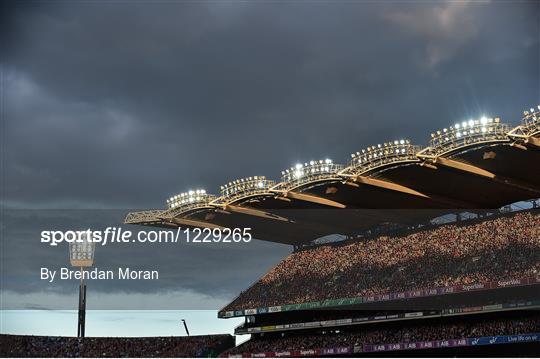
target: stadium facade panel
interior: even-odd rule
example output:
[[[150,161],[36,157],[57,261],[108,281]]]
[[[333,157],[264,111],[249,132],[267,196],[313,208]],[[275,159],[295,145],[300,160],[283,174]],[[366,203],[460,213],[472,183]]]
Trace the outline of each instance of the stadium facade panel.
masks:
[[[279,305],[275,306],[234,310],[222,310],[218,312],[218,317],[223,318],[241,317],[249,315],[308,310],[334,308],[343,308],[365,304],[409,300],[418,298],[435,297],[446,295],[453,295],[461,293],[466,293],[512,287],[528,287],[538,289],[540,284],[540,276],[526,278],[517,278],[509,280],[489,282],[485,283],[476,283],[473,285],[462,285],[401,292],[357,297],[348,298],[332,299],[320,301],[292,304]]]

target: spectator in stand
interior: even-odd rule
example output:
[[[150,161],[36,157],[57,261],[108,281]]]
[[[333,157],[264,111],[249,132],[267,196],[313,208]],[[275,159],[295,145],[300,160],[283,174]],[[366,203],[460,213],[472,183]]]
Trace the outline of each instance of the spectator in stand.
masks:
[[[460,320],[447,323],[418,324],[414,325],[409,322],[404,326],[398,327],[376,328],[369,326],[360,326],[356,329],[349,329],[349,331],[329,332],[318,334],[304,335],[293,333],[287,336],[267,338],[263,336],[248,341],[235,348],[227,350],[221,356],[244,353],[249,354],[298,350],[361,346],[371,344],[387,344],[467,338],[500,335],[510,335],[536,333],[540,332],[540,314],[526,315],[511,319]]]
[[[224,350],[234,345],[234,339],[229,335],[217,335],[182,337],[158,337],[136,338],[101,338],[97,337],[87,338],[6,335],[0,335],[0,341],[2,357],[205,357],[209,355],[215,356]]]
[[[226,307],[226,311],[362,296],[459,285],[463,285],[536,276],[540,273],[540,215],[538,211],[518,213],[471,224],[450,224],[401,236],[384,236],[343,245],[326,245],[292,253]]]

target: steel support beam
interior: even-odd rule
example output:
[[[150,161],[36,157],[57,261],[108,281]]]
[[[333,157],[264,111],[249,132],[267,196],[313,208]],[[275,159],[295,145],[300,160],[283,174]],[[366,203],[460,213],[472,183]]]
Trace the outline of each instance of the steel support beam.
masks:
[[[248,215],[262,218],[266,219],[275,220],[286,222],[294,223],[295,222],[287,218],[283,217],[270,213],[256,209],[243,206],[229,205],[224,205],[223,209],[226,211]]]
[[[326,206],[338,208],[346,208],[346,205],[338,202],[321,197],[310,194],[301,193],[292,191],[284,191],[280,194],[286,198],[298,200],[307,202],[314,203]]]
[[[540,138],[538,138],[530,136],[530,137],[527,138],[526,143],[534,147],[539,148],[540,148]]]
[[[515,142],[510,145],[510,146],[521,150],[526,151],[528,150],[528,147],[525,146],[516,142]]]
[[[379,179],[376,179],[377,182],[367,181],[358,182],[354,181],[349,181],[345,182],[345,184],[356,187],[358,187],[363,184],[375,186],[376,187],[407,194],[422,197],[438,203],[444,205],[448,205],[448,208],[456,208],[465,209],[476,208],[480,205],[461,201],[452,199],[434,194],[427,195],[404,186],[396,184],[395,183]],[[381,185],[385,182],[395,186]],[[376,180],[371,178],[366,178],[369,180]],[[418,195],[414,193],[415,191]]]
[[[395,183],[380,179],[357,175],[359,176],[350,177],[352,181],[359,184],[363,184],[385,189],[389,190],[403,193],[415,196],[429,199],[430,197],[427,195],[405,186]]]
[[[442,166],[455,169],[457,170],[466,172],[488,178],[493,179],[497,176],[493,173],[473,165],[469,164],[459,161],[442,157],[435,157],[435,163]]]
[[[496,174],[473,165],[469,164],[459,161],[442,157],[438,157],[434,159],[436,164],[449,168],[469,173],[483,177],[491,179],[498,183],[509,186],[525,191],[537,194],[540,194],[540,189],[536,187],[518,180],[513,179],[500,176],[496,175]]]

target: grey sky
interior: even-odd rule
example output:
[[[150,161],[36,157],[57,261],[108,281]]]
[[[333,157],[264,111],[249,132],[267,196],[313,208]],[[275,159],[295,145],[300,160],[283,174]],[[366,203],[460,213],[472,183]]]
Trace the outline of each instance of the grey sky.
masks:
[[[2,199],[8,208],[160,208],[168,196],[200,185],[213,192],[231,179],[259,174],[277,179],[280,171],[299,161],[329,157],[340,163],[348,160],[349,154],[369,145],[391,139],[406,137],[425,145],[431,131],[482,113],[499,115],[506,121],[517,123],[521,110],[539,101],[538,2],[319,2],[115,2],[19,2],[11,8],[4,54],[4,185]]]
[[[453,123],[486,114],[517,125],[522,110],[540,102],[539,1],[317,2],[195,2],[173,1],[151,2],[39,2],[21,1],[4,5],[2,27],[2,204],[8,213],[33,217],[2,224],[2,243],[20,254],[32,246],[30,258],[21,259],[3,251],[2,262],[10,264],[11,272],[3,273],[13,302],[21,302],[21,296],[42,290],[32,279],[17,283],[17,275],[32,275],[36,257],[62,261],[65,252],[42,256],[48,249],[34,246],[44,211],[8,211],[23,209],[122,209],[104,222],[119,220],[129,208],[161,208],[170,195],[199,186],[216,193],[220,185],[236,178],[260,174],[277,180],[280,171],[297,162],[329,157],[340,163],[347,162],[349,154],[367,146],[396,138],[409,138],[418,144],[427,144],[429,133]],[[256,243],[248,248],[183,248],[178,253],[157,249],[148,256],[132,256],[140,266],[159,259],[170,276],[155,286],[127,287],[126,291],[140,295],[155,295],[182,290],[193,295],[189,301],[199,302],[215,291],[224,303],[285,255],[287,247]],[[48,296],[72,295],[70,286],[56,286]],[[97,290],[103,295],[116,293],[105,285]],[[100,258],[114,258],[114,251]],[[177,305],[188,307],[188,300]]]

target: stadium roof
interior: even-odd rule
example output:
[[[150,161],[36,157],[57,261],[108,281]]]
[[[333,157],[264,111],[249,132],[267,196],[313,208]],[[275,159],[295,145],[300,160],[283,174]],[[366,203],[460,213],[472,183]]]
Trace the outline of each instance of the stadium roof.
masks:
[[[167,209],[128,213],[124,223],[173,228],[243,228],[250,227],[254,238],[288,244],[304,244],[321,237],[334,234],[353,235],[384,224],[405,225],[423,222],[438,216],[463,210],[467,211],[493,209],[516,202],[540,197],[540,107],[525,112],[521,125],[511,129],[497,118],[483,118],[460,123],[432,134],[429,147],[422,148],[405,140],[393,141],[368,147],[351,155],[349,166],[338,165],[327,159],[297,165],[282,172],[282,180],[277,183],[261,175],[242,179],[221,186],[221,196],[213,196],[202,190],[189,191],[167,199]]]

